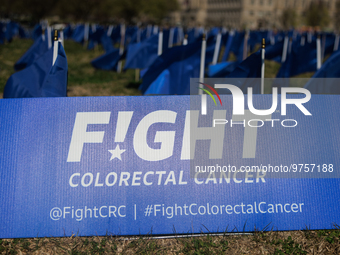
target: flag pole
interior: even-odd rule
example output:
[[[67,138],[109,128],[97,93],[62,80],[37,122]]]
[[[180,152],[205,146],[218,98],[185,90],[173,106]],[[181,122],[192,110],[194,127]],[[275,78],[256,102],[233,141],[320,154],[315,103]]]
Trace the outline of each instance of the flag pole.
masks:
[[[171,28],[170,29],[169,35],[168,48],[172,48],[173,46],[173,42],[174,32],[174,28],[173,27]]]
[[[178,40],[178,44],[180,45],[184,38],[184,34],[183,29],[180,25],[178,32],[178,38],[179,36]]]
[[[289,41],[287,33],[284,39],[283,51],[282,54],[281,63],[284,63],[286,60],[287,56],[288,44],[288,39]]]
[[[43,27],[42,32],[42,40],[45,41],[45,29]]]
[[[94,33],[96,32],[96,24],[92,23],[94,24],[91,24],[91,28],[93,34]],[[97,51],[98,49],[98,44],[95,40],[94,45],[94,50]]]
[[[64,32],[62,28],[60,31],[60,40],[63,47],[64,47]]]
[[[305,37],[306,36],[302,35],[300,43],[301,46],[304,46],[305,44]]]
[[[248,55],[248,36],[249,30],[245,32],[244,38],[243,53],[243,57],[242,61],[246,59]]]
[[[52,67],[55,63],[57,58],[58,52],[58,30],[55,29],[54,32],[54,36],[53,41],[54,39],[53,52],[53,58]]]
[[[187,45],[188,43],[188,34],[185,34],[183,42],[183,45]]]
[[[137,37],[136,39],[137,43],[140,43],[141,38],[141,34],[140,23],[138,23],[137,26]],[[135,70],[135,82],[138,82],[140,78],[140,70],[141,69],[137,68]]]
[[[288,54],[291,54],[292,49],[293,39],[294,38],[290,37],[288,47]]]
[[[317,43],[316,47],[317,45],[317,69],[318,71],[321,67],[321,44],[320,35],[318,35],[317,38],[316,45]]]
[[[273,45],[275,44],[275,38],[273,34],[273,32],[271,29],[270,40],[270,44]]]
[[[152,26],[150,23],[149,25],[147,25],[146,39],[147,38],[149,38],[151,36]]]
[[[262,41],[261,59],[261,87],[261,94],[264,94],[264,82],[265,66],[265,38],[263,38]]]
[[[123,55],[124,51],[125,35],[125,24],[121,24],[121,32],[120,30],[121,35],[121,39],[119,53],[120,56]],[[122,62],[121,59],[118,63],[117,70],[118,73],[121,73],[122,67]]]
[[[324,58],[326,43],[326,35],[324,32],[322,36],[321,49],[321,63],[323,62]]]
[[[84,48],[86,49],[88,45],[89,33],[89,23],[85,23],[84,32]]]
[[[221,38],[222,36],[220,32],[219,32],[217,36],[216,41],[214,52],[212,64],[214,65],[217,64],[220,48],[221,42]]]
[[[51,32],[52,34],[51,28],[48,24],[47,28],[47,32],[48,44],[48,48],[49,50],[52,46],[52,36]]]
[[[310,31],[309,30],[307,35],[308,43],[311,43],[312,41],[312,32]]]
[[[204,82],[204,74],[205,62],[206,44],[206,36],[207,35],[203,34],[202,41],[201,51],[200,68],[200,73],[199,82],[200,80],[199,88],[203,88],[203,86],[204,85],[200,84]],[[199,89],[199,95],[201,95],[203,94],[203,90]]]
[[[113,29],[113,25],[109,25],[108,31],[107,32],[107,36],[110,37],[111,37],[111,36]]]
[[[337,33],[335,39],[333,50],[333,51],[337,51],[339,47],[339,33]]]
[[[158,55],[159,57],[162,53],[163,41],[163,31],[161,28],[160,31],[158,35]]]
[[[153,28],[153,34],[157,34],[159,29],[157,25],[156,24]]]

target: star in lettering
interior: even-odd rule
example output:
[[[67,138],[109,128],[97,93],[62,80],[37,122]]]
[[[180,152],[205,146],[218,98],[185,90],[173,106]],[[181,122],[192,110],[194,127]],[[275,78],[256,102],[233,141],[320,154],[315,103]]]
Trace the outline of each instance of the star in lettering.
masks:
[[[124,149],[120,149],[119,145],[118,144],[114,150],[108,150],[112,155],[110,159],[110,161],[116,158],[120,159],[118,160],[122,160],[121,158],[121,154],[127,150]]]

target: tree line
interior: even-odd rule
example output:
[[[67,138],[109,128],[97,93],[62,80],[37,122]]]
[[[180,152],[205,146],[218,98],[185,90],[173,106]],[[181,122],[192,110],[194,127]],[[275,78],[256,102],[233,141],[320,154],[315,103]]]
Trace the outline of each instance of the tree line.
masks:
[[[300,22],[304,23],[306,26],[323,28],[327,27],[333,18],[335,28],[340,29],[340,1],[336,1],[335,12],[334,18],[330,16],[328,7],[326,2],[322,1],[313,1],[305,11],[302,18],[300,18]],[[298,22],[298,17],[296,12],[294,8],[288,8],[283,11],[281,18],[281,23],[284,29],[288,29],[297,26]]]
[[[179,6],[177,0],[2,0],[0,6],[0,17],[5,18],[14,19],[20,17],[24,17],[32,22],[36,22],[47,17],[57,15],[63,20],[67,22],[71,21],[75,22],[94,21],[92,22],[107,23],[118,22],[135,23],[138,21],[158,24],[169,16],[171,12],[178,10]]]

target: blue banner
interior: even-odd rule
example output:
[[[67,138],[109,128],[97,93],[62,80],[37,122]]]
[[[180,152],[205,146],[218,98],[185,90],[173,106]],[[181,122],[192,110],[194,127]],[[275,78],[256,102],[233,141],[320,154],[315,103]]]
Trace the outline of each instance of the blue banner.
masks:
[[[340,108],[340,96],[326,96],[312,95],[311,100],[303,105],[312,115],[307,117],[297,105],[287,104],[284,116],[279,97],[277,109],[261,124],[262,118],[258,117],[231,124],[233,104],[232,95],[223,95],[216,106],[212,99],[207,101],[207,115],[201,115],[201,96],[51,98],[12,99],[0,100],[0,203],[0,238],[67,236],[74,234],[85,236],[98,235],[182,234],[207,232],[242,231],[253,231],[257,229],[292,230],[332,228],[334,222],[339,224],[340,196],[339,182],[340,148],[339,115],[336,110]],[[272,101],[271,95],[253,95],[255,109],[269,109]],[[222,158],[212,159],[209,152],[222,143]],[[247,128],[257,125],[256,130],[252,128],[252,139],[248,140]],[[275,178],[275,173],[288,173],[292,174],[285,178]],[[192,137],[192,129],[201,129],[201,136]],[[191,159],[192,154],[200,159],[200,165],[195,165],[197,161]],[[218,126],[214,130],[215,119],[219,119]],[[256,172],[247,172],[252,166]],[[222,136],[216,139],[211,133]],[[256,150],[247,151],[248,146]]]

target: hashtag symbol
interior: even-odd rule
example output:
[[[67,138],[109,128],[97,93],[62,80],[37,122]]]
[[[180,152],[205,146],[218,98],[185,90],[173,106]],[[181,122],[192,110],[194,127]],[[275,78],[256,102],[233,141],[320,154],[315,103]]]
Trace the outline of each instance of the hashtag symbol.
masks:
[[[146,209],[145,210],[145,216],[150,216],[151,212],[152,214],[152,209],[153,209],[152,205],[148,205]]]

